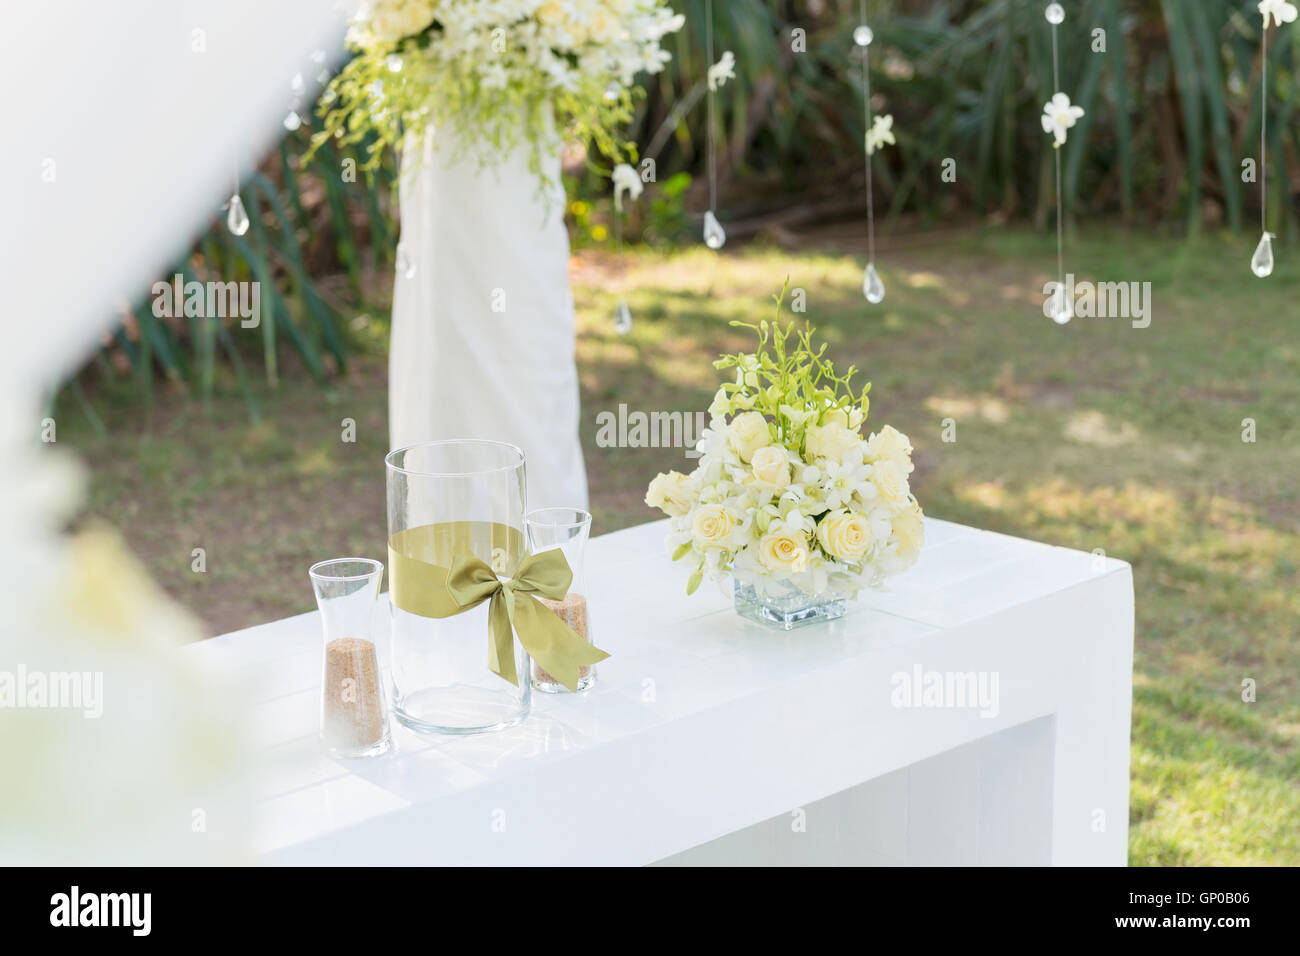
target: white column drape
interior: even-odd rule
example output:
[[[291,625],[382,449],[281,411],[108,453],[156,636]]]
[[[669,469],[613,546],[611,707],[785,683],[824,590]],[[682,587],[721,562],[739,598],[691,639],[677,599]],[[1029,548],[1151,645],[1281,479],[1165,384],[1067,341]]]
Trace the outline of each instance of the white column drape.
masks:
[[[569,243],[563,219],[564,197],[558,156],[546,157],[543,184],[529,167],[529,150],[522,145],[485,169],[474,158],[457,154],[453,132],[444,128],[425,136],[418,164],[408,150],[401,187],[401,238],[395,282],[390,353],[390,441],[395,448],[422,441],[469,438],[505,441],[523,448],[527,464],[528,507],[587,506],[587,482],[578,431],[579,395],[575,356],[574,306],[568,282]]]

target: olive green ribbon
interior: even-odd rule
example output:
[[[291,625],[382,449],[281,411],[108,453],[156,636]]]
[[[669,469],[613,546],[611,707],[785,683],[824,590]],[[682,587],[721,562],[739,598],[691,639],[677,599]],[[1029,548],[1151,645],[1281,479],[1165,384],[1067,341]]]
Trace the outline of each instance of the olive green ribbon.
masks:
[[[400,531],[389,543],[390,573],[390,597],[396,608],[431,619],[455,616],[489,601],[489,668],[495,673],[518,687],[512,633],[517,634],[521,645],[549,675],[571,691],[576,691],[581,669],[610,656],[583,638],[537,597],[559,601],[565,596],[572,581],[572,572],[561,550],[553,549],[524,557],[512,575],[503,581],[486,563],[471,553],[455,553],[448,567],[438,566],[409,553],[403,544],[415,544],[418,551],[421,532],[432,531],[435,537],[443,526],[433,525]]]

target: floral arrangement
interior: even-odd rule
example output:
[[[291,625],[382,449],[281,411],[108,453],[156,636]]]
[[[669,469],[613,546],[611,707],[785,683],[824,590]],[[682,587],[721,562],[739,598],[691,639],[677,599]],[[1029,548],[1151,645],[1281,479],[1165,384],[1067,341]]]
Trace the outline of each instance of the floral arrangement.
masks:
[[[421,137],[428,128],[451,127],[464,148],[485,166],[522,142],[531,145],[531,167],[540,174],[542,156],[559,148],[557,129],[584,143],[591,142],[612,161],[635,154],[616,131],[630,120],[634,79],[639,72],[659,72],[670,57],[659,42],[685,22],[659,0],[366,0],[347,36],[355,55],[322,94],[319,110],[324,126],[314,137],[315,147],[333,137],[343,146],[374,136],[363,169],[377,166],[386,147],[399,148],[408,136]]]
[[[689,476],[674,471],[655,477],[644,500],[672,518],[667,543],[673,559],[697,564],[686,588],[692,594],[706,574],[718,581],[728,574],[759,589],[772,580],[811,593],[853,593],[880,583],[916,563],[923,540],[922,511],[909,489],[912,447],[907,437],[888,425],[864,438],[860,430],[867,418],[869,382],[856,395],[849,384],[857,369],[839,377],[825,356],[826,344],[814,348],[812,327],[797,331],[780,325],[781,296],[777,296],[776,322],[732,323],[758,333],[756,352],[724,355],[713,364],[720,369],[735,369],[735,380],[720,387],[709,409],[711,422],[698,443],[699,464]]]

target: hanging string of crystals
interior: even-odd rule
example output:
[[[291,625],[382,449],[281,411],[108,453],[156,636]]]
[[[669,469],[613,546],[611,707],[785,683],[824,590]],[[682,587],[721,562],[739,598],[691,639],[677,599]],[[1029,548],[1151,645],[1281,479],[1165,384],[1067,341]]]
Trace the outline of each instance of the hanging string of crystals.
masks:
[[[1275,267],[1271,241],[1274,236],[1267,229],[1267,127],[1268,51],[1267,39],[1270,15],[1273,17],[1275,26],[1296,21],[1297,7],[1286,0],[1263,0],[1257,5],[1263,19],[1263,28],[1261,34],[1261,143],[1259,173],[1261,189],[1261,238],[1251,259],[1251,269],[1254,275],[1261,278],[1269,276]]]
[[[1067,133],[1085,113],[1083,109],[1070,103],[1069,96],[1060,91],[1059,51],[1057,30],[1065,18],[1065,12],[1061,4],[1053,2],[1046,7],[1045,17],[1052,28],[1053,95],[1044,108],[1042,123],[1044,131],[1053,136],[1055,159],[1058,283],[1047,308],[1050,317],[1058,324],[1064,325],[1073,319],[1073,304],[1065,282],[1061,146],[1067,141]]]
[[[729,56],[724,56],[723,63],[713,64],[713,13],[712,0],[705,0],[705,22],[707,77],[707,128],[706,132],[707,154],[706,158],[709,190],[709,207],[704,216],[703,239],[708,248],[718,250],[725,244],[726,235],[716,216],[717,185],[714,120],[715,114],[715,97],[717,89],[725,79]]]
[[[614,325],[616,333],[624,336],[631,331],[633,322],[629,307],[625,298],[620,297],[616,311]],[[620,211],[615,218],[616,257],[621,261],[622,253],[622,216]]]
[[[246,234],[251,224],[240,195],[240,181],[238,164],[236,162],[234,180],[234,191],[228,203],[227,225],[230,232],[236,236],[242,236]]]
[[[623,196],[626,192],[632,200],[638,199],[644,187],[641,177],[633,167],[627,164],[618,164],[611,173],[614,190],[614,214],[613,221],[616,250],[616,257],[621,269],[623,242]],[[615,314],[614,327],[617,334],[624,335],[631,331],[633,322],[629,307],[625,298],[620,298]]]
[[[875,243],[872,156],[877,145],[874,140],[869,73],[869,49],[874,37],[873,31],[866,24],[866,0],[862,0],[860,8],[860,23],[853,32],[853,40],[862,51],[862,72],[864,115],[864,138],[863,142],[868,229],[868,263],[864,274],[863,291],[866,300],[872,304],[879,304],[885,298],[885,289],[875,267]]]

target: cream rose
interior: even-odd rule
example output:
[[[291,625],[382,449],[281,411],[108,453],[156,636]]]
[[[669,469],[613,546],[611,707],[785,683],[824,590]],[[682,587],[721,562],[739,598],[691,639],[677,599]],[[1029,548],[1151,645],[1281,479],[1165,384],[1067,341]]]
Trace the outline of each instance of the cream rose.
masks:
[[[900,463],[907,462],[913,450],[911,443],[907,436],[887,424],[878,432],[873,434],[868,441],[867,456],[872,459],[889,459]]]
[[[370,32],[382,42],[391,43],[420,33],[434,21],[434,3],[430,0],[379,0],[369,7],[366,18]]]
[[[742,461],[749,462],[754,452],[771,444],[771,440],[767,421],[761,413],[754,411],[749,411],[736,416],[731,423],[728,440],[733,450],[738,454]]]
[[[606,42],[612,39],[616,31],[617,22],[611,14],[604,7],[598,6],[592,10],[587,24],[589,40],[597,42]]]
[[[556,0],[548,0],[538,7],[536,11],[537,18],[543,25],[553,26],[563,22],[566,18],[564,5]]]
[[[690,507],[690,497],[687,487],[688,477],[675,471],[664,474],[659,474],[650,484],[645,497],[645,503],[652,507],[659,508],[672,518],[686,514]]]
[[[692,516],[692,534],[695,541],[700,547],[706,549],[723,547],[726,540],[736,526],[735,518],[722,505],[708,504],[698,507]]]
[[[817,528],[817,538],[826,552],[837,558],[852,561],[859,561],[869,551],[873,543],[871,527],[866,517],[859,514],[851,514],[842,509],[837,509],[824,516]]]
[[[790,470],[788,457],[785,449],[780,446],[769,445],[758,449],[752,454],[751,463],[754,478],[760,481],[778,488],[784,488],[790,484]]]
[[[849,428],[850,423],[848,414],[842,409],[837,408],[827,409],[824,416],[827,424],[836,424],[844,428]]]
[[[892,535],[896,539],[900,556],[911,557],[919,553],[924,541],[924,535],[922,513],[919,506],[914,501],[910,508],[894,518],[892,522]]]
[[[889,504],[897,506],[906,502],[910,493],[907,477],[898,463],[892,459],[878,460],[872,466],[871,479],[877,490],[880,498]]]
[[[806,537],[801,533],[779,525],[775,525],[759,541],[759,559],[762,565],[770,570],[795,573],[804,571],[808,567],[809,551]]]
[[[854,447],[861,439],[858,433],[836,422],[821,426],[814,426],[807,429],[805,440],[805,446],[809,459],[822,458],[838,463],[845,452]]]

